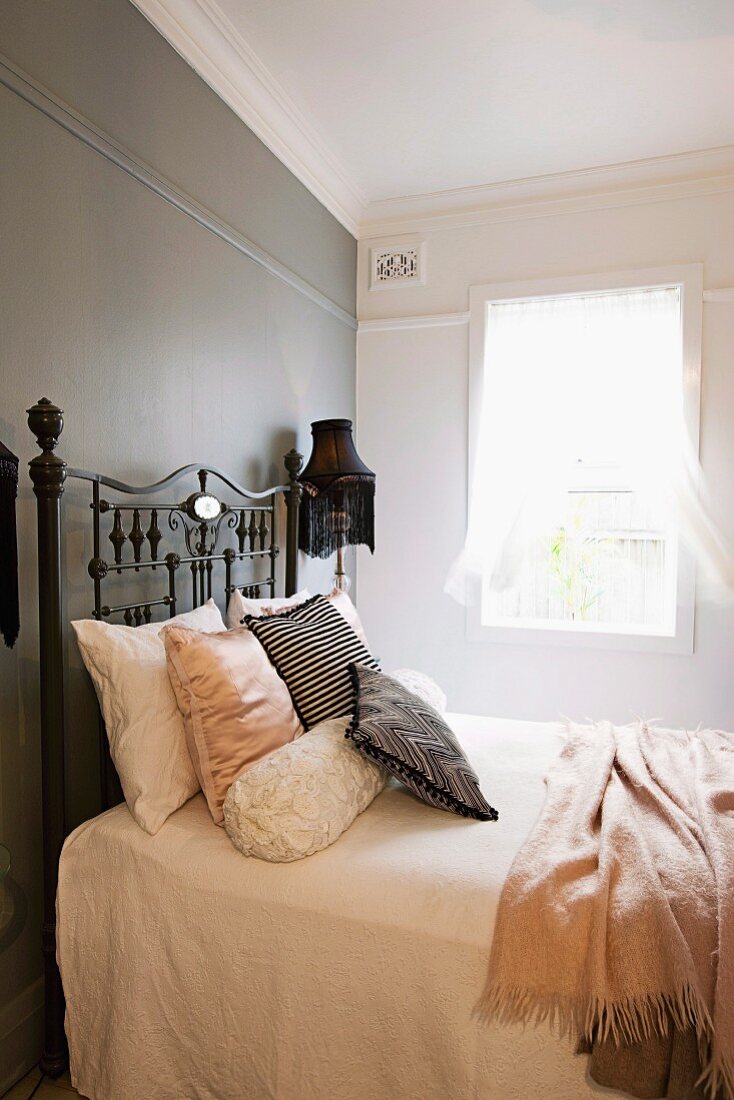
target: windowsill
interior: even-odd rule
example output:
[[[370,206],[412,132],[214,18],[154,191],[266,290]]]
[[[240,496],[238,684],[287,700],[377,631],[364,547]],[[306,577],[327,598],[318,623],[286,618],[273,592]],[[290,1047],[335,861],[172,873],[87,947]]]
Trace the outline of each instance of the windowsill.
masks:
[[[470,606],[467,610],[467,637],[468,641],[489,644],[527,645],[553,647],[689,655],[693,653],[694,627],[693,609],[679,609],[676,631],[660,628],[625,626],[615,627],[592,623],[572,623],[512,622],[506,620],[482,623],[477,606]]]
[[[596,634],[663,637],[671,638],[675,636],[675,628],[667,629],[661,624],[655,626],[630,624],[600,623],[585,621],[547,621],[519,618],[514,620],[508,619],[496,619],[482,620],[481,628],[518,629],[528,629],[576,634]]]

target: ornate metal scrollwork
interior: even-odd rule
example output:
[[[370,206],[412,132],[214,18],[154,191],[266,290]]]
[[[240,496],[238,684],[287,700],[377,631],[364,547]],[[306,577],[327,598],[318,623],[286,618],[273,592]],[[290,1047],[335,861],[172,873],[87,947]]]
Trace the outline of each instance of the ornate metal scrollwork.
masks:
[[[93,557],[88,564],[88,572],[90,577],[94,580],[102,580],[107,576],[109,567],[107,562],[103,559],[99,557]]]
[[[168,516],[169,529],[174,532],[182,530],[188,554],[193,557],[207,557],[213,555],[216,549],[219,531],[222,521],[230,514],[230,510],[222,503],[220,513],[215,522],[204,521],[194,524],[187,522],[187,513],[180,508],[171,509]]]
[[[142,497],[165,486],[173,478],[148,486],[133,487],[94,475],[88,475],[93,484],[94,546],[87,568],[95,586],[95,618],[119,615],[128,626],[149,622],[156,607],[166,605],[172,617],[182,597],[175,588],[181,584],[180,567],[187,564],[194,607],[211,597],[218,563],[223,566],[226,598],[238,587],[236,569],[246,564],[245,558],[268,557],[272,565],[277,557],[275,508],[280,485],[271,493],[249,494],[225,476],[216,473],[240,498],[232,507],[207,489],[207,470],[197,469],[199,489],[177,503],[170,500],[155,504],[129,498],[133,496]],[[102,582],[112,574],[141,573],[155,569],[166,570],[168,595],[150,599],[147,592],[114,607],[102,602]],[[267,578],[246,585],[253,595],[275,590],[275,570],[273,566]],[[101,500],[100,487],[106,484],[116,495]],[[106,561],[103,554],[108,539],[114,551]],[[102,515],[109,515],[104,532],[99,528]],[[166,541],[178,550],[167,553]],[[193,467],[179,472],[194,473]]]
[[[158,546],[162,538],[162,534],[158,526],[158,509],[152,508],[150,516],[150,524],[145,537],[147,538],[150,548],[151,558],[152,562],[157,560],[157,554]]]
[[[128,537],[133,547],[134,561],[139,564],[141,558],[141,550],[145,537],[142,529],[139,508],[133,509],[133,523]]]
[[[121,513],[119,508],[115,508],[113,515],[113,526],[109,536],[109,541],[113,544],[115,564],[118,565],[122,563],[122,548],[127,538],[122,525]]]
[[[198,474],[200,488],[198,492],[191,493],[179,506],[180,511],[197,524],[201,525],[206,524],[213,526],[216,519],[228,511],[227,506],[211,493],[207,491],[207,485],[208,471],[199,469]]]
[[[246,513],[244,509],[240,509],[238,520],[235,530],[238,540],[238,548],[240,553],[244,553],[244,545],[247,532],[246,517]]]

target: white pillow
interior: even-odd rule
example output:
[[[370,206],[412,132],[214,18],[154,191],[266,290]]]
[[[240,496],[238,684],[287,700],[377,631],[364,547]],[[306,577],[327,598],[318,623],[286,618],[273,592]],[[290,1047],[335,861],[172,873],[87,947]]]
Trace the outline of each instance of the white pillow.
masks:
[[[389,673],[390,676],[441,714],[445,714],[447,709],[447,697],[438,684],[426,674],[417,670],[402,668]]]
[[[347,594],[338,590],[334,589],[327,597],[351,627],[365,646],[371,652],[362,623],[356,608],[350,598]]]
[[[165,621],[136,627],[123,626],[89,619],[72,622],[81,656],[94,684],[109,738],[111,755],[119,776],[128,808],[139,825],[153,836],[168,817],[199,790],[199,783],[188,752],[184,725],[168,676],[164,643],[158,632],[164,627],[174,624],[209,633],[226,630],[221,615],[212,599],[200,608]]]
[[[324,721],[297,740],[278,749],[239,776],[229,788],[223,805],[225,828],[235,847],[245,855],[253,855],[272,862],[290,862],[312,854],[332,844],[385,786],[388,776],[386,771],[362,755],[345,735],[349,717]]]
[[[246,599],[238,589],[232,593],[227,611],[227,629],[233,629],[239,627],[245,615],[265,615],[306,602],[311,597],[307,588],[290,597],[258,599]],[[326,597],[346,620],[366,647],[370,648],[356,608],[347,594],[335,589]]]
[[[227,629],[235,629],[241,626],[244,615],[254,615],[258,616],[267,614],[303,603],[310,598],[310,591],[306,588],[289,597],[251,599],[245,598],[239,589],[231,593],[226,615],[226,621]]]

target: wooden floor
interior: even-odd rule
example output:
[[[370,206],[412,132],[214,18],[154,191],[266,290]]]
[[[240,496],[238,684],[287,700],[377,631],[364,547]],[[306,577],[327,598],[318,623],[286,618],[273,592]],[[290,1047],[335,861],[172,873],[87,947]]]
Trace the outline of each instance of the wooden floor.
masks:
[[[53,1081],[49,1078],[42,1078],[39,1069],[34,1069],[25,1077],[6,1093],[2,1100],[28,1100],[32,1097],[36,1100],[68,1100],[79,1095],[71,1084],[68,1071],[57,1080]]]

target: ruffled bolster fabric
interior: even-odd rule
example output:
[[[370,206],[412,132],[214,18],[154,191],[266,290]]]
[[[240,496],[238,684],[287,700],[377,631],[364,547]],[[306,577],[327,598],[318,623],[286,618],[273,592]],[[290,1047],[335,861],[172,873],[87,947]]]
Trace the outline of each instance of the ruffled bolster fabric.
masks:
[[[272,862],[289,862],[306,857],[334,843],[385,787],[388,777],[382,768],[365,758],[345,736],[349,717],[326,720],[295,741],[275,751],[238,777],[229,788],[223,806],[225,829],[235,847],[244,854]]]

